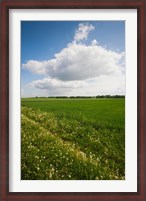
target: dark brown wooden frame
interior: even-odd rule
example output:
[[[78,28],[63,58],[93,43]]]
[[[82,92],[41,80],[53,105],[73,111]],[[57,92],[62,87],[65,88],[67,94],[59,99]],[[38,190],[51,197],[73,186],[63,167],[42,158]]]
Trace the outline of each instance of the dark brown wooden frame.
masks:
[[[35,0],[2,0],[0,3],[0,15],[1,19],[0,24],[1,43],[0,50],[1,48],[0,59],[0,93],[1,97],[0,112],[1,116],[0,117],[0,138],[1,136],[0,143],[0,187],[0,200],[5,201],[14,201],[29,200],[39,200],[43,201],[50,200],[50,201],[57,200],[101,200],[118,200],[130,201],[128,200],[142,201],[146,200],[146,178],[145,174],[146,166],[146,156],[143,154],[146,153],[145,142],[146,127],[144,122],[145,118],[145,113],[146,109],[144,104],[145,102],[145,97],[146,93],[145,89],[146,83],[144,79],[146,73],[144,68],[146,63],[146,57],[144,57],[146,53],[145,48],[146,22],[145,23],[146,5],[146,0],[79,0],[41,0],[43,1]],[[35,9],[37,8],[42,9],[46,8],[51,9],[51,8],[62,9],[60,8],[69,9],[79,9],[83,8],[90,9],[96,8],[101,9],[137,9],[138,13],[138,30],[137,28],[138,36],[137,40],[138,44],[138,61],[137,74],[138,82],[137,86],[138,92],[137,96],[138,98],[138,142],[138,191],[135,193],[125,193],[127,192],[119,193],[53,193],[9,193],[9,180],[9,162],[9,9],[26,9]]]

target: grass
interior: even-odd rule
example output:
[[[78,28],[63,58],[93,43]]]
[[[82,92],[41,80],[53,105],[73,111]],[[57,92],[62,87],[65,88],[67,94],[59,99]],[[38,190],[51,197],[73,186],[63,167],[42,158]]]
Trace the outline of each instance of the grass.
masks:
[[[29,99],[22,99],[22,125],[21,140],[22,138],[21,147],[21,167],[22,173],[21,175],[22,179],[31,180],[47,180],[45,179],[58,180],[117,180],[125,178],[125,99],[123,98],[114,99],[110,98],[104,99],[61,99],[35,98]]]

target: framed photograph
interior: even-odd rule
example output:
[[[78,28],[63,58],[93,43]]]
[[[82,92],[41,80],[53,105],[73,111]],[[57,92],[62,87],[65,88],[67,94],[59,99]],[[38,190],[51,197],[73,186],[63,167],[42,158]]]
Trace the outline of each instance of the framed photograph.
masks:
[[[138,0],[128,1],[122,0],[112,1],[91,1],[87,0],[83,1],[52,0],[38,1],[7,1],[0,1],[1,25],[1,67],[0,71],[1,101],[1,159],[1,201],[24,200],[132,200],[144,201],[146,197],[145,191],[146,187],[145,167],[146,163],[144,155],[145,150],[144,132],[145,108],[144,104],[145,96],[145,72],[144,68],[145,62],[145,10],[145,0]]]

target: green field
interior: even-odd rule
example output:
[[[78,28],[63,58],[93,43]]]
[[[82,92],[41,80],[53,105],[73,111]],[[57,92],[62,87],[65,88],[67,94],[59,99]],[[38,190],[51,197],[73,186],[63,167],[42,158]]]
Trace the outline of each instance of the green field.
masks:
[[[74,99],[36,98],[23,98],[21,102],[21,151],[21,179],[24,180],[121,180],[125,179],[125,100],[124,98]]]

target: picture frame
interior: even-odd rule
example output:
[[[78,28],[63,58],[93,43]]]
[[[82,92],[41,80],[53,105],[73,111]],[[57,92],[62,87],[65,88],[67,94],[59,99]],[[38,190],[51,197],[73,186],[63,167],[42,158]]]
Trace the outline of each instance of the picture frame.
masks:
[[[128,0],[130,1],[120,0],[114,1],[110,0],[98,1],[99,0],[91,1],[87,0],[83,1],[64,0],[60,0],[30,1],[25,1],[23,0],[19,1],[15,0],[13,1],[8,0],[0,2],[1,23],[1,27],[0,31],[1,35],[1,66],[0,73],[1,103],[0,111],[1,115],[0,119],[1,125],[1,138],[0,142],[1,152],[0,156],[1,164],[1,173],[0,171],[1,179],[1,189],[0,187],[2,201],[19,200],[87,200],[135,200],[144,201],[146,198],[146,191],[145,193],[146,185],[146,175],[145,177],[146,158],[143,156],[146,150],[145,145],[145,138],[144,134],[146,130],[144,122],[145,118],[145,81],[144,79],[145,75],[145,71],[144,67],[146,63],[145,53],[145,42],[146,24],[145,20],[146,8],[145,0]],[[72,193],[66,192],[35,192],[37,193],[31,192],[9,192],[9,171],[11,167],[9,165],[9,144],[11,143],[9,140],[9,111],[11,104],[9,101],[9,55],[9,13],[10,9],[53,9],[58,9],[137,9],[138,14],[137,45],[138,43],[137,59],[138,57],[137,68],[137,117],[138,121],[137,138],[137,144],[138,148],[137,153],[138,170],[137,179],[137,192],[70,192]]]

